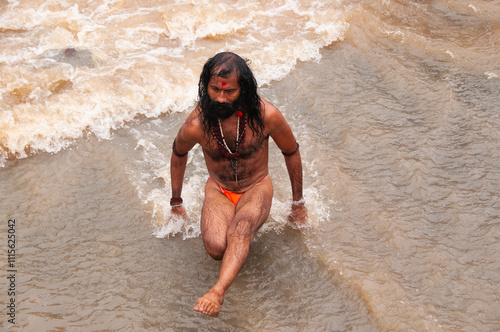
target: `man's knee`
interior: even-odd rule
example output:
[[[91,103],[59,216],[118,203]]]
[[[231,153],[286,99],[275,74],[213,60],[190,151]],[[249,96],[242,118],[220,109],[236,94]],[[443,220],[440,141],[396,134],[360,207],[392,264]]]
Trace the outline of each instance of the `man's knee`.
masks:
[[[207,252],[213,259],[218,260],[222,260],[223,257],[226,249],[226,242],[224,241],[204,241],[204,245]]]

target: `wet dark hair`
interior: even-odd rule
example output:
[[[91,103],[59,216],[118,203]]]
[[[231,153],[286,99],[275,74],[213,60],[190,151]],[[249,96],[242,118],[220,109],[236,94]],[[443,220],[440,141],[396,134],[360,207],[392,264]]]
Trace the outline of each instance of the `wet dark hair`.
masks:
[[[216,76],[224,78],[228,78],[232,74],[236,74],[241,91],[240,95],[234,105],[247,113],[248,124],[252,131],[258,135],[262,140],[264,127],[263,120],[261,116],[262,102],[257,93],[257,83],[253,74],[246,61],[236,54],[229,52],[224,52],[217,54],[206,62],[200,76],[198,94],[198,105],[201,109],[200,118],[206,137],[210,137],[212,122],[217,119],[214,114],[209,113],[210,98],[207,91],[209,83],[212,77]]]

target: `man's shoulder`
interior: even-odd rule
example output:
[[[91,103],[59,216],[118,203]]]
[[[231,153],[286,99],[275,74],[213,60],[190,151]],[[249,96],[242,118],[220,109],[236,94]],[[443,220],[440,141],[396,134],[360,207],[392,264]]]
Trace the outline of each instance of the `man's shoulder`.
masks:
[[[196,139],[196,141],[200,140],[198,139],[203,136],[203,131],[202,126],[199,115],[200,111],[199,107],[196,107],[188,116],[183,125],[181,129],[181,130],[183,134]]]
[[[263,109],[262,107],[262,111],[264,115],[264,123],[267,124],[271,124],[271,125],[277,121],[280,122],[284,120],[283,115],[279,109],[264,98],[261,98]]]
[[[267,100],[261,97],[260,99],[263,106],[263,110],[267,113],[268,112],[274,112],[279,111],[276,107]]]
[[[280,117],[281,113],[279,109],[271,103],[265,99],[261,97],[263,119],[264,123],[266,123],[270,121],[276,121],[276,117]]]
[[[200,110],[199,106],[198,108],[197,106],[188,116],[184,122],[184,127],[187,127],[191,129],[201,129]]]
[[[264,126],[271,136],[275,135],[283,131],[284,129],[289,128],[289,126],[285,118],[279,109],[268,101],[262,98],[261,98],[264,108]]]

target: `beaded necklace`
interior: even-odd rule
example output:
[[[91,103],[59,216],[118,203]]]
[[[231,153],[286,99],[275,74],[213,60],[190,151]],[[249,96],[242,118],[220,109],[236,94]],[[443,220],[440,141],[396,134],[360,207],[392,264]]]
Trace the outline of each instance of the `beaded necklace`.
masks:
[[[216,123],[215,120],[212,127],[212,133],[218,144],[220,149],[224,156],[230,160],[235,173],[235,181],[238,182],[238,168],[237,170],[238,159],[240,156],[243,149],[243,145],[245,136],[246,120],[246,116],[247,115],[238,110],[237,114],[238,120],[237,124],[236,139],[236,143],[235,150],[236,151],[232,152],[227,143],[225,139],[221,124],[219,118]],[[240,133],[240,127],[242,128]]]

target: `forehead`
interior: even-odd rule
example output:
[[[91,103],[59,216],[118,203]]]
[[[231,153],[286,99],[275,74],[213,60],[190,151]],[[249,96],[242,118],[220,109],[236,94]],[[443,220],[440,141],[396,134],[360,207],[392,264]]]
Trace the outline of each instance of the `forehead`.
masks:
[[[216,74],[212,75],[209,84],[213,84],[223,86],[239,86],[238,79],[237,75],[233,73],[225,77],[219,76]]]

